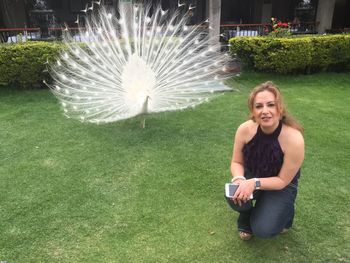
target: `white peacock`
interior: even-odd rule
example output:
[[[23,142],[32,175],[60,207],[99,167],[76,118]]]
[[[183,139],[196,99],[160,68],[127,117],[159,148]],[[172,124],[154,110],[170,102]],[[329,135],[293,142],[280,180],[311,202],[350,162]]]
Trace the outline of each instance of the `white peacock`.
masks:
[[[219,43],[213,45],[208,33],[201,25],[187,26],[188,12],[183,14],[178,10],[171,12],[162,10],[160,6],[154,9],[150,6],[134,5],[131,19],[121,10],[118,17],[102,6],[97,12],[88,14],[85,18],[85,29],[80,31],[80,35],[85,39],[83,44],[73,41],[72,36],[67,33],[65,40],[67,47],[58,60],[49,66],[49,71],[53,79],[53,83],[48,85],[59,100],[67,117],[95,123],[107,123],[129,118],[142,114],[155,112],[170,111],[193,107],[206,101],[219,92],[232,90],[222,83],[230,75],[225,72],[225,67],[230,59],[229,55],[221,53]]]

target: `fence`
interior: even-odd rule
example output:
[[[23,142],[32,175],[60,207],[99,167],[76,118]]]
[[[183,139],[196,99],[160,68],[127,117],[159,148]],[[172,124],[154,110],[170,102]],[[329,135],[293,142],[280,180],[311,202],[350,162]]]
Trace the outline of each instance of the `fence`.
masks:
[[[267,28],[268,24],[224,24],[222,25],[221,26],[221,31],[227,39],[234,37],[249,36],[261,36],[266,34],[267,32]]]
[[[40,28],[15,28],[11,29],[0,29],[0,42],[6,42],[10,43],[13,42],[20,42],[28,40],[33,40],[39,38],[40,38]]]
[[[263,23],[259,24],[221,24],[221,31],[227,39],[234,37],[253,36],[262,36],[267,34],[272,31],[272,27],[270,23]],[[315,34],[317,33],[316,29],[317,23],[313,22],[307,22],[309,23],[304,23],[290,24],[290,32],[293,34]]]
[[[73,37],[74,41],[83,42],[87,40],[79,33],[83,28],[73,27],[71,28],[48,28],[48,36],[44,37],[40,28],[22,28],[4,29],[0,29],[0,42],[9,43],[40,40],[44,40],[48,41],[53,40],[61,40],[65,30],[68,30]],[[271,24],[223,24],[220,26],[221,32],[224,36],[221,40],[225,42],[230,38],[234,37],[255,36],[260,36],[268,34],[271,30]],[[316,34],[316,23],[310,22],[312,23],[306,23],[290,24],[290,30],[292,34]]]

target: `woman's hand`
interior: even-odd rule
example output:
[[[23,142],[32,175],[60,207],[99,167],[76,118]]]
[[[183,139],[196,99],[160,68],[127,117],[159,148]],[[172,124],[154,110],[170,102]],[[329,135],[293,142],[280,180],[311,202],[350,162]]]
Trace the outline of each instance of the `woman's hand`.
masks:
[[[234,195],[232,198],[233,202],[237,205],[237,204],[240,206],[248,201],[249,201],[252,194],[255,189],[255,183],[254,179],[250,179],[248,180],[237,180],[236,184],[239,184],[239,186]]]

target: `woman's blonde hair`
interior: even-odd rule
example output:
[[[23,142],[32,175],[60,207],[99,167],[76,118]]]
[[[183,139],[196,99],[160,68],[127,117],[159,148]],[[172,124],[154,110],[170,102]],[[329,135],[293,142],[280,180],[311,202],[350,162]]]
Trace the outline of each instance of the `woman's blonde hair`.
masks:
[[[248,98],[248,106],[250,113],[248,118],[254,121],[255,121],[253,114],[254,104],[254,100],[257,94],[263,91],[268,91],[275,95],[277,109],[278,111],[281,115],[281,119],[283,123],[300,131],[301,133],[304,130],[302,126],[293,116],[289,114],[284,103],[282,95],[279,89],[273,82],[269,81],[266,82],[261,84],[255,87],[251,92]]]

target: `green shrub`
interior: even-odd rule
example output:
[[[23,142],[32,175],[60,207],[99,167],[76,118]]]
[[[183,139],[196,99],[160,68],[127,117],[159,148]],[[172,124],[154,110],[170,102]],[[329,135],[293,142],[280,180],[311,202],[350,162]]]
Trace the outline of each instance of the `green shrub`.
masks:
[[[319,71],[332,70],[338,71],[342,69],[349,69],[350,63],[350,35],[344,35],[325,36],[315,37],[311,38],[313,49],[314,50],[312,60],[311,69],[314,71]]]
[[[265,70],[270,71],[274,71],[280,73],[286,73],[303,70],[303,71],[307,68],[311,61],[311,51],[309,43],[311,41],[307,39],[289,39],[271,38],[262,46],[264,52],[260,52],[255,55],[255,67],[259,70],[263,71]]]
[[[283,38],[260,37],[230,38],[230,50],[232,54],[236,54],[242,61],[244,65],[258,71],[265,71],[281,73],[308,72],[326,71],[327,70],[332,71],[336,70],[349,69],[350,61],[350,35],[342,35],[318,36],[310,36]]]
[[[26,42],[28,43],[12,44],[4,44],[0,45],[0,85],[13,85],[21,88],[36,87],[42,86],[42,81],[48,77],[47,71],[45,73],[46,66],[46,62],[53,60],[57,57],[60,51],[63,47],[63,44],[59,43],[45,42]]]

